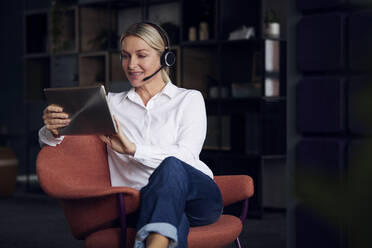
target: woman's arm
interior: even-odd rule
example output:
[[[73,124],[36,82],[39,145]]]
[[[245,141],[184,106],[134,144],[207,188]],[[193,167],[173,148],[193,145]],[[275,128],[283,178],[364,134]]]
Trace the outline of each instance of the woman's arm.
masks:
[[[55,146],[63,141],[63,136],[59,136],[58,129],[59,128],[66,126],[70,123],[70,119],[69,119],[67,114],[62,111],[64,110],[60,107],[52,104],[52,105],[47,106],[43,112],[43,116],[44,126],[39,131],[39,143],[41,147],[45,145]]]

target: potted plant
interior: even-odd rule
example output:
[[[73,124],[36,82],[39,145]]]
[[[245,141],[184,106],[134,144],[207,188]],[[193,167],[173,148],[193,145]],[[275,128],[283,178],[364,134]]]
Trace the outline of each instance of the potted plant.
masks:
[[[277,14],[274,10],[270,9],[266,11],[264,17],[264,34],[266,37],[273,38],[280,38],[280,25],[279,20]]]

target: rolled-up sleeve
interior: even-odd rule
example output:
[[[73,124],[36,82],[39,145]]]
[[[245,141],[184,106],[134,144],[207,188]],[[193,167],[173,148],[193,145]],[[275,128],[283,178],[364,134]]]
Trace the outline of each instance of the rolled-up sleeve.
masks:
[[[44,145],[55,146],[59,144],[63,141],[64,137],[65,136],[54,137],[52,133],[44,126],[39,130],[39,143],[42,148]]]

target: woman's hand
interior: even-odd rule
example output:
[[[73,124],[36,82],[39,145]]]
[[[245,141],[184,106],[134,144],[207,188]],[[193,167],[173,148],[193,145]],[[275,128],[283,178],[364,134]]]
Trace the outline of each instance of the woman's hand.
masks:
[[[136,151],[136,145],[129,140],[124,134],[118,121],[115,116],[113,116],[118,132],[117,134],[108,136],[100,135],[100,139],[114,150],[118,152],[123,154],[134,155]]]
[[[59,136],[58,129],[59,128],[67,126],[70,122],[72,120],[68,119],[68,114],[64,113],[62,107],[53,104],[46,107],[43,112],[43,117],[44,123],[47,129],[52,133],[54,137],[58,137]]]

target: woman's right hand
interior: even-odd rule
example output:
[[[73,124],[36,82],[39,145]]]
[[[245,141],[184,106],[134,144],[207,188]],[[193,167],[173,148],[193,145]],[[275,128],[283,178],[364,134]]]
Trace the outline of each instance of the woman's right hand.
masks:
[[[58,129],[59,128],[67,126],[70,122],[71,121],[68,117],[70,116],[64,112],[62,107],[53,104],[48,106],[47,106],[43,112],[43,117],[44,123],[46,127],[53,135],[53,136],[57,137],[59,136]]]

